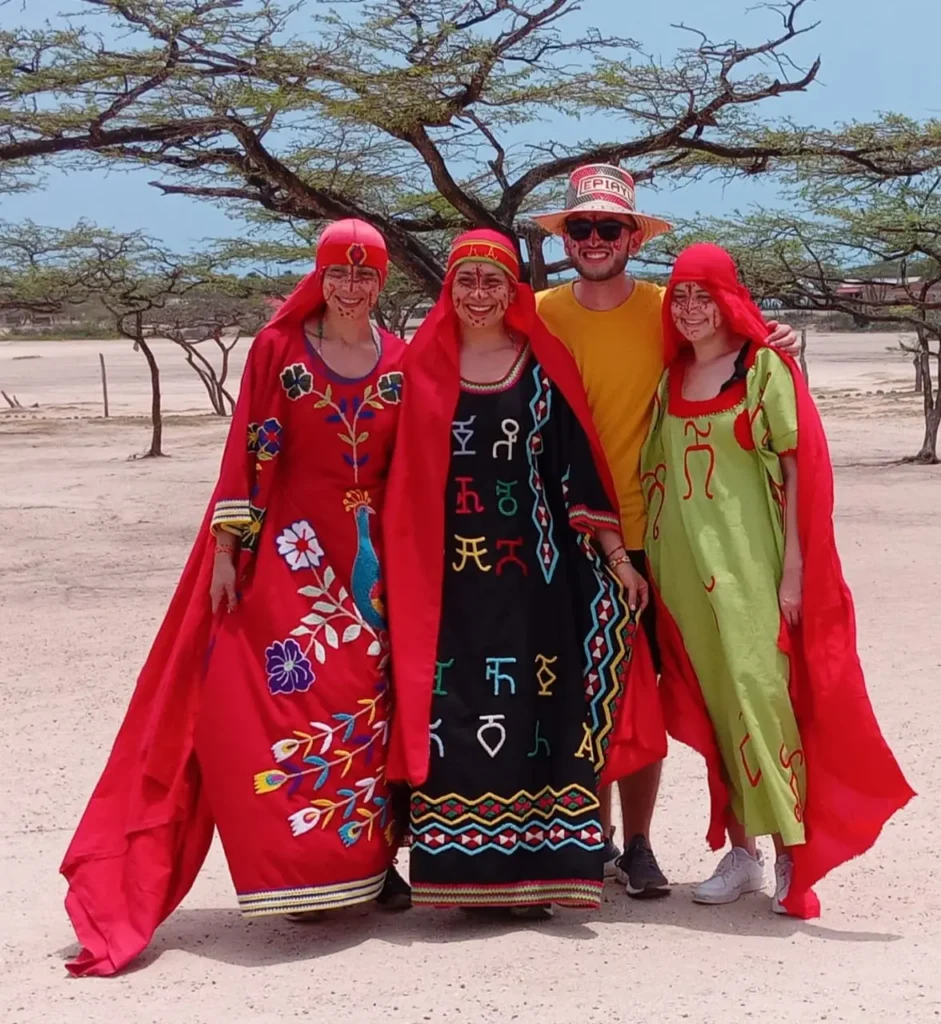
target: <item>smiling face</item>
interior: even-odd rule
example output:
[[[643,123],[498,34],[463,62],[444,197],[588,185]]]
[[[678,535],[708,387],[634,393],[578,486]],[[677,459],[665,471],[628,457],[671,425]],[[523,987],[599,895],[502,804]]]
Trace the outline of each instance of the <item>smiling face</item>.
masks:
[[[624,273],[629,258],[638,251],[643,237],[630,218],[607,213],[584,213],[571,215],[566,222],[563,237],[565,251],[580,276],[590,281],[605,281],[619,276]]]
[[[358,267],[339,265],[331,265],[325,269],[323,281],[324,300],[329,312],[345,320],[365,319],[377,302],[381,286],[380,276],[375,269],[368,267]]]
[[[466,326],[478,329],[493,327],[501,323],[515,295],[515,288],[510,278],[504,271],[490,263],[482,261],[470,261],[462,264],[456,271],[452,285],[452,301],[458,317]]]
[[[690,282],[684,282],[677,285],[673,291],[671,299],[671,313],[674,324],[684,338],[694,344],[711,337],[723,327],[724,320],[720,309],[707,290],[698,284]]]

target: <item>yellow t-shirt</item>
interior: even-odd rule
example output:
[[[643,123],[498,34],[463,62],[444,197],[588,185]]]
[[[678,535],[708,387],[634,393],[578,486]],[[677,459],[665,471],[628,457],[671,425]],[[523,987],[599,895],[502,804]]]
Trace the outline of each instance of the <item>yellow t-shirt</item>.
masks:
[[[616,485],[625,544],[629,549],[640,550],[644,545],[646,517],[640,477],[640,454],[648,432],[653,404],[663,367],[661,312],[664,289],[651,283],[637,281],[630,297],[617,308],[602,312],[586,309],[576,301],[572,282],[537,294],[538,311],[547,325],[568,347],[579,366],[594,421]]]

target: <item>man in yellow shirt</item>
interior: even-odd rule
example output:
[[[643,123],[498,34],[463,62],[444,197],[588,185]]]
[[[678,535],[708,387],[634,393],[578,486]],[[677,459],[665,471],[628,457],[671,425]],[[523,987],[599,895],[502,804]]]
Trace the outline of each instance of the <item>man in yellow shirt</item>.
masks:
[[[636,211],[633,178],[618,167],[596,163],[576,169],[571,176],[565,210],[533,218],[547,231],[561,236],[578,278],[537,295],[538,310],[544,321],[572,352],[582,375],[593,416],[617,488],[624,540],[632,565],[643,575],[646,571],[644,548],[646,517],[639,469],[641,449],[647,435],[653,402],[663,369],[661,310],[664,290],[652,283],[636,281],[625,272],[628,261],[645,242],[672,229],[668,221]],[[627,847],[623,855],[613,843],[609,793],[602,796],[602,806],[607,815],[606,874],[617,875],[626,885],[628,894],[637,898],[664,896],[670,889],[650,846],[649,833],[660,782],[660,762],[618,782]],[[797,350],[797,336],[790,328],[775,325],[771,341],[789,350]],[[647,607],[643,620],[659,670],[652,606]]]

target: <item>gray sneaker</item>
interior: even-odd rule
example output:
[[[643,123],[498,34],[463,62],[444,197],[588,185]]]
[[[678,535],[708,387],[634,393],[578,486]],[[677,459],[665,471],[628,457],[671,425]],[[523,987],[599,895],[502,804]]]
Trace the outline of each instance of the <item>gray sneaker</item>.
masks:
[[[628,895],[637,899],[647,899],[664,897],[670,894],[670,886],[659,865],[645,836],[637,835],[630,842],[626,851],[616,862],[616,874],[618,879],[625,884]]]
[[[606,837],[603,849],[604,878],[610,878],[617,877],[617,861],[622,855],[622,851],[613,840],[614,830]]]

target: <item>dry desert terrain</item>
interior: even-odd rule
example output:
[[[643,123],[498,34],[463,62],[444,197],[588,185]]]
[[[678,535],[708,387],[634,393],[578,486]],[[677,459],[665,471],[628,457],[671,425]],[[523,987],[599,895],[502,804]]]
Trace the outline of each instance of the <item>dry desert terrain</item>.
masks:
[[[63,961],[76,951],[56,870],[110,745],[210,492],[227,424],[208,413],[206,396],[177,349],[157,345],[165,387],[167,459],[131,461],[147,445],[149,386],[143,358],[123,342],[0,342],[0,388],[19,397],[23,410],[0,410],[0,732],[4,767],[0,792],[0,1021],[9,1024],[124,1022],[131,1024],[282,1024],[291,1020],[343,1024],[501,1024],[512,1021],[554,1024],[805,1022],[924,1022],[941,1020],[941,876],[937,868],[941,834],[941,668],[939,519],[941,470],[896,464],[921,446],[921,417],[909,363],[887,351],[895,335],[812,335],[808,361],[837,466],[839,543],[858,607],[861,654],[883,728],[920,796],[888,826],[875,851],[832,875],[820,886],[824,915],[810,924],[772,916],[767,894],[715,909],[692,905],[689,891],[715,864],[705,845],[705,783],[697,757],[674,744],[667,765],[653,839],[662,865],[677,885],[669,901],[635,904],[610,882],[600,914],[560,911],[552,922],[529,926],[478,925],[453,912],[388,915],[366,908],[302,928],[274,919],[246,923],[238,916],[221,852],[215,847],[195,887],[135,967],[116,979],[70,980]],[[97,353],[105,352],[110,378],[112,419],[101,418]]]

